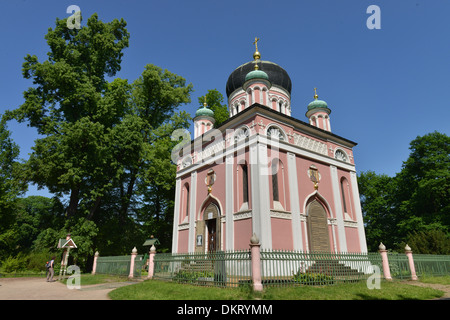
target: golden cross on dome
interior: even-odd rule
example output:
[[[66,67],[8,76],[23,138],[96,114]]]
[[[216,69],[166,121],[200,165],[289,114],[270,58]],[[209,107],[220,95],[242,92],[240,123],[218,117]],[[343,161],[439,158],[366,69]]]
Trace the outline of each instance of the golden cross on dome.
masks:
[[[206,107],[207,106],[206,95],[204,97],[204,107]]]
[[[260,39],[256,37],[255,36],[255,41],[253,43],[255,46],[256,51],[258,51],[257,43]]]
[[[317,91],[316,93],[317,88],[314,88],[315,93],[314,98],[317,99],[318,98]]]
[[[255,62],[255,70],[258,70],[259,68],[256,62],[261,58],[261,55],[258,50],[257,43],[260,39],[256,37],[255,36],[255,41],[253,43],[255,46],[255,51],[253,55]]]

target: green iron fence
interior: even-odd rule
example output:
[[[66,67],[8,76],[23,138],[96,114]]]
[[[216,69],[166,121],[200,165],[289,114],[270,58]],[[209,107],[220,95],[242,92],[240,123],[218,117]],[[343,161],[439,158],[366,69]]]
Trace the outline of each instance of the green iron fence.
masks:
[[[420,254],[413,254],[413,256],[416,273],[419,278],[425,276],[441,276],[450,275],[450,255],[442,255]]]
[[[374,266],[378,266],[381,271],[381,256],[377,253],[362,254],[338,253],[310,253],[290,251],[262,250],[260,254],[262,282],[263,286],[321,285],[347,281],[355,281],[366,279],[374,273]],[[244,251],[205,253],[175,254],[155,254],[154,279],[167,280],[198,285],[215,286],[243,286],[252,284],[251,257],[250,251]]]
[[[340,282],[344,282],[364,280],[373,274],[376,266],[381,270],[382,262],[379,253],[340,253],[318,252],[285,251],[267,250],[261,250],[262,278],[262,282],[263,286],[284,286],[307,285],[328,285]]]
[[[221,251],[209,253],[163,254],[156,254],[154,260],[154,279],[166,280],[197,285],[212,286],[236,286],[251,283],[251,264],[249,250],[245,251],[239,251],[227,252]]]
[[[260,262],[261,278],[263,286],[329,285],[339,283],[366,280],[376,272],[383,277],[382,260],[380,253],[344,253],[260,250]],[[246,286],[252,284],[252,276],[251,253],[249,249],[241,251],[221,251],[210,253],[187,253],[183,254],[159,253],[154,256],[154,267],[153,278],[163,280],[206,286]],[[450,275],[450,256],[417,254],[413,254],[416,273],[418,277]],[[98,257],[96,273],[128,276],[130,272],[131,256]],[[391,277],[398,279],[412,279],[407,254],[394,253],[390,252],[388,258]],[[136,255],[133,277],[140,277],[147,259],[142,255]]]
[[[124,276],[129,276],[130,272],[131,258],[130,254],[125,256],[108,256],[104,257],[100,256],[98,257],[97,262],[96,273],[100,274],[104,274]],[[135,258],[134,268],[133,273],[134,277],[140,277],[141,275],[142,269],[145,263],[143,255],[137,255]]]
[[[391,275],[392,278],[401,279],[411,279],[411,272],[407,255],[403,253],[389,252],[388,253],[388,257],[389,267]]]
[[[413,254],[414,267],[417,277],[430,276],[441,276],[450,275],[450,255]],[[398,279],[411,279],[411,272],[407,255],[402,253],[389,252],[388,255],[389,266],[392,277]]]

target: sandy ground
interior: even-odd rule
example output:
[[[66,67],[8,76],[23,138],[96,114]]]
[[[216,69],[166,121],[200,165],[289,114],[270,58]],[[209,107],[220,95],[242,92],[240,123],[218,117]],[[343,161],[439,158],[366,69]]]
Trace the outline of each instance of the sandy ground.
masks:
[[[60,281],[48,282],[47,283],[45,278],[0,278],[0,300],[109,300],[108,293],[117,287],[137,283],[135,282],[123,282],[99,284],[95,285],[83,286],[79,289],[69,289],[66,285],[59,282]]]

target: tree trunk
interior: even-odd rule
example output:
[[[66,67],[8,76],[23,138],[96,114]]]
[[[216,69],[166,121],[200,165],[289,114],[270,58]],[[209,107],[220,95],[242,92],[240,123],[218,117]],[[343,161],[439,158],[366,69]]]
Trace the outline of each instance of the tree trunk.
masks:
[[[78,205],[79,201],[79,188],[78,186],[71,189],[71,191],[69,205],[67,209],[67,217],[69,218],[75,216],[75,215],[77,212]]]

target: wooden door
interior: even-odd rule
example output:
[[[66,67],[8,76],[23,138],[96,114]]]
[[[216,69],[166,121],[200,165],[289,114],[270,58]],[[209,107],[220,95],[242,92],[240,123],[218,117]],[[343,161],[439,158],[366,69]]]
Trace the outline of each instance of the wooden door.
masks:
[[[216,219],[209,219],[211,220],[207,220],[208,236],[208,250],[209,252],[213,252],[216,251],[217,236],[216,227]]]
[[[308,209],[308,224],[309,242],[310,250],[313,251],[329,252],[330,250],[329,236],[327,214],[324,207],[317,201],[315,200],[309,204]]]

